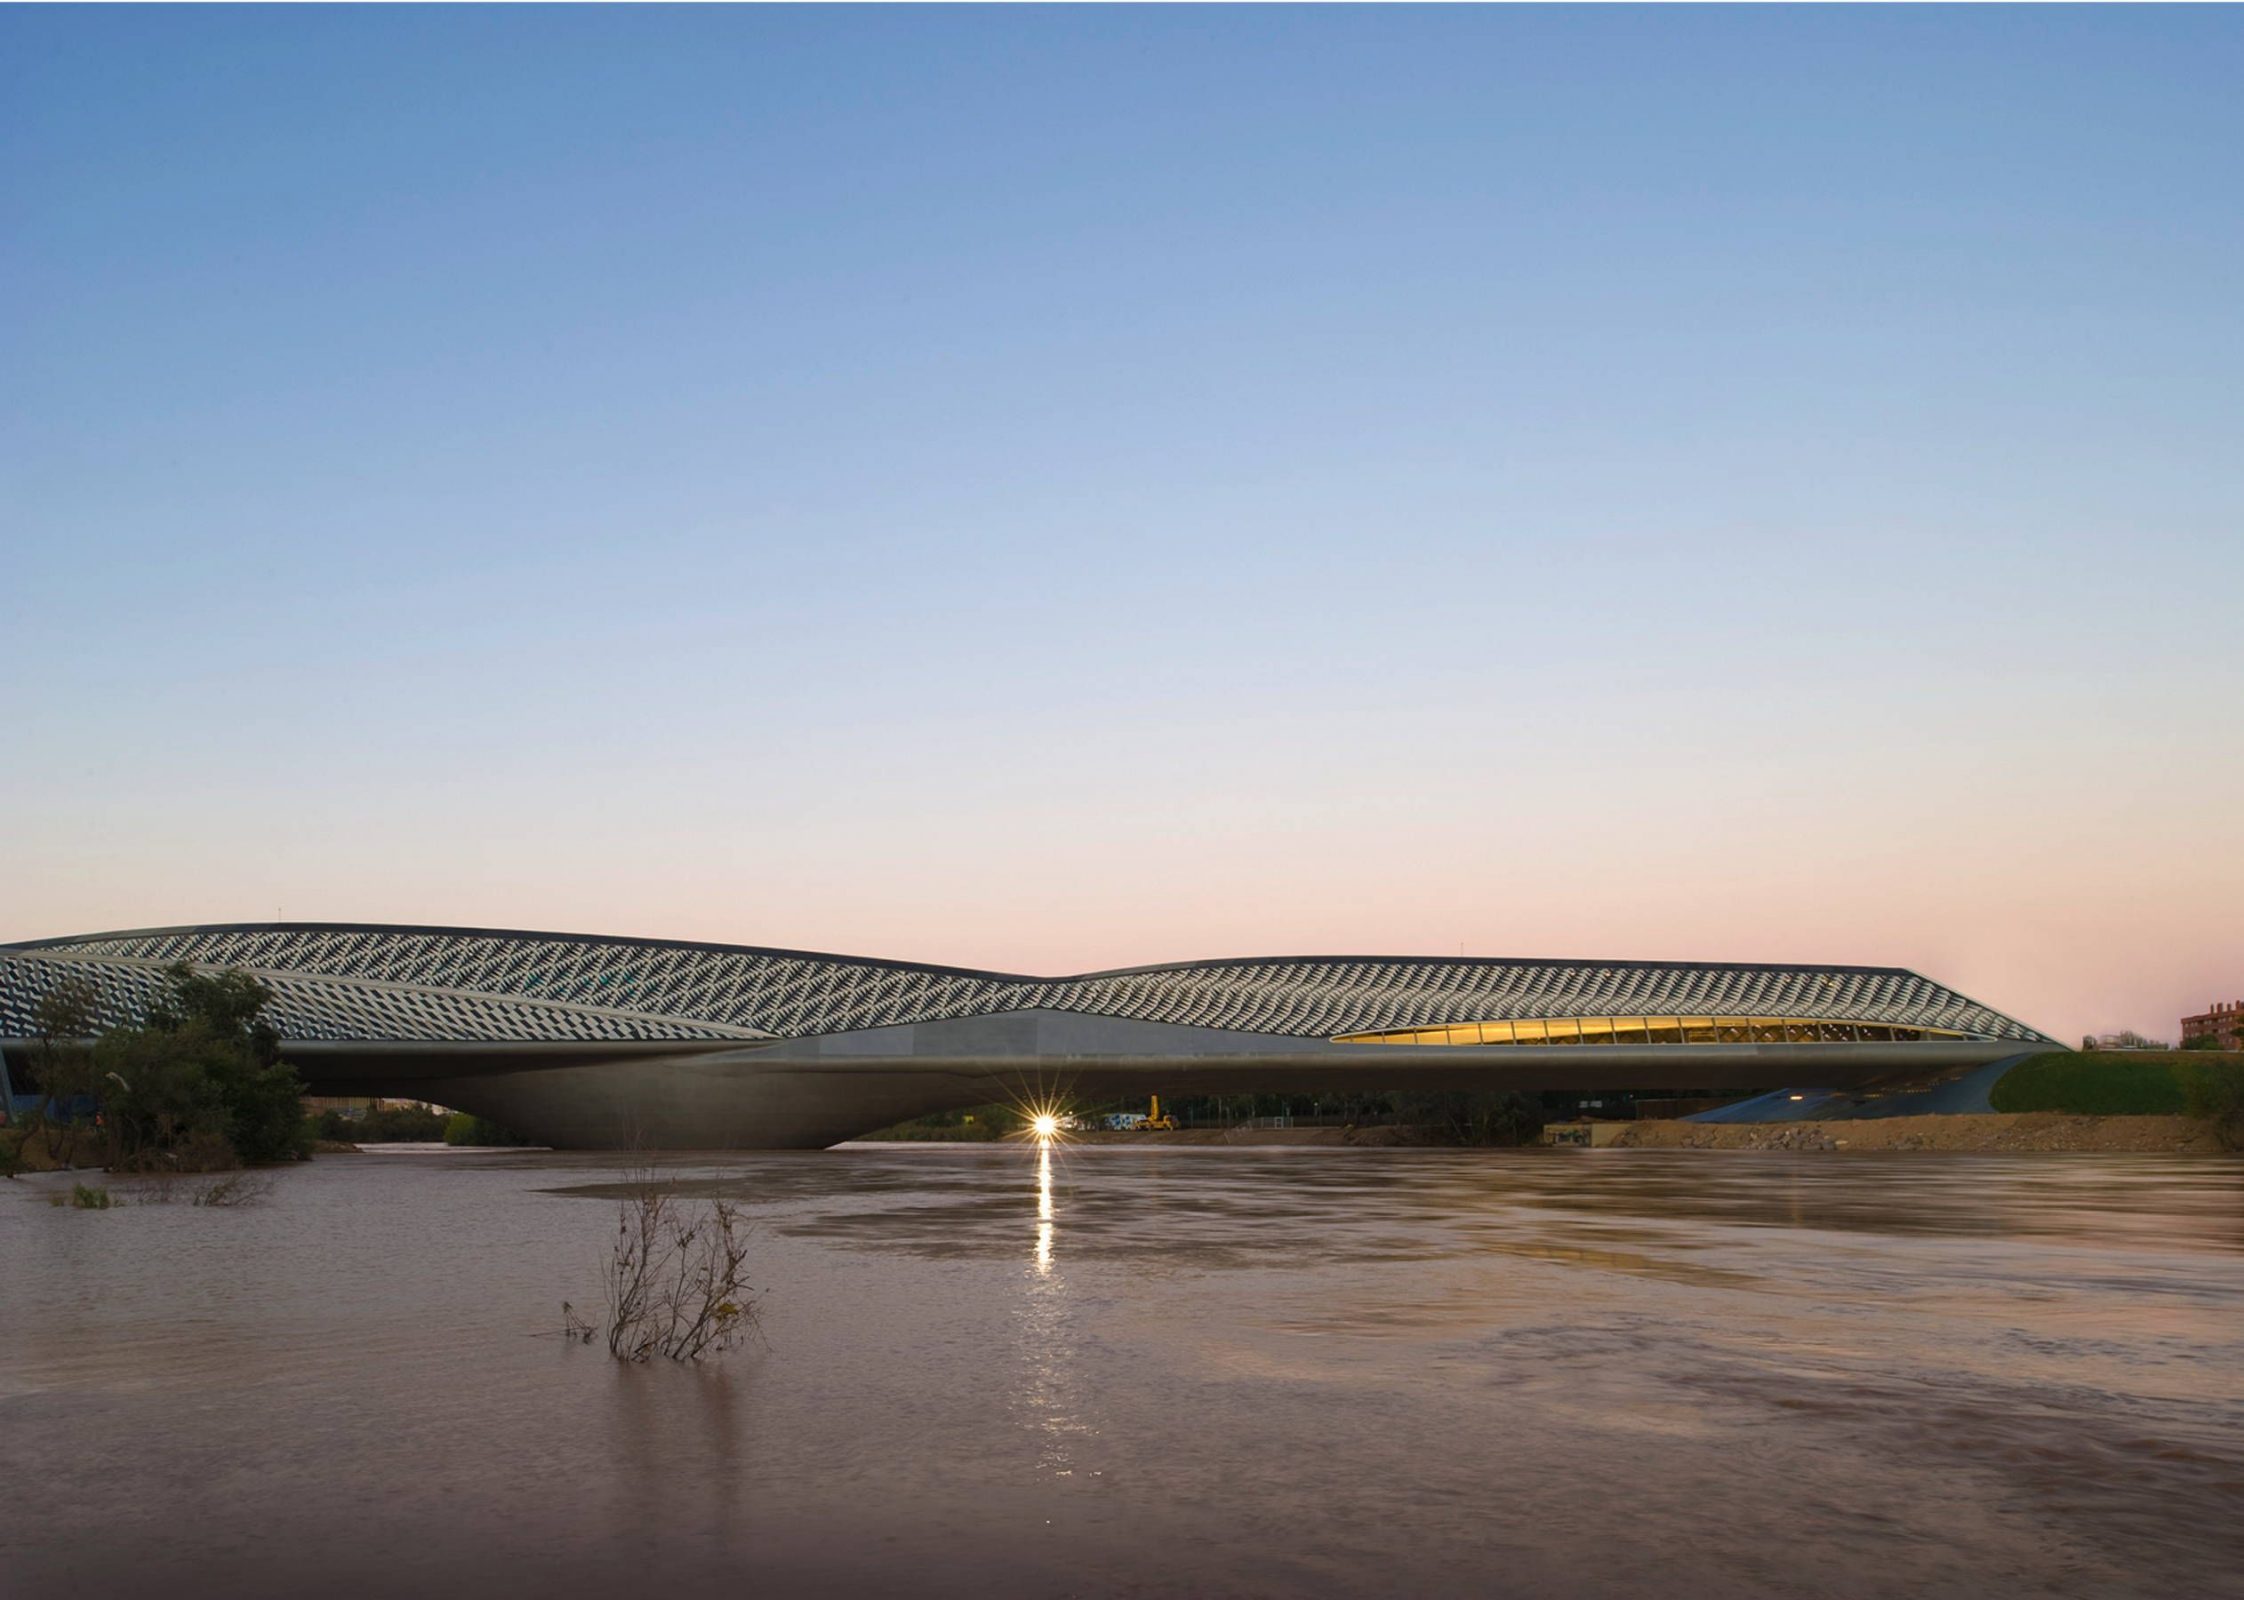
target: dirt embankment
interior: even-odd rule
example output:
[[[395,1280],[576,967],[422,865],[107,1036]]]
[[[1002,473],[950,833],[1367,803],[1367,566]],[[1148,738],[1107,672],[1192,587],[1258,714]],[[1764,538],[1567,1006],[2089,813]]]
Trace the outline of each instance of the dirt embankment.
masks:
[[[1713,1124],[1676,1121],[1646,1121],[1630,1124],[1612,1139],[1611,1148],[1838,1151],[1897,1150],[2004,1153],[2022,1152],[2216,1153],[2224,1149],[2211,1123],[2179,1115],[2089,1116],[2034,1112],[2013,1114],[1959,1114],[1783,1124]]]
[[[0,1128],[0,1140],[6,1140],[19,1170],[26,1173],[40,1173],[76,1167],[99,1166],[100,1141],[89,1134],[67,1137],[50,1125],[35,1130],[19,1125]],[[64,1152],[74,1156],[74,1160],[64,1161]]]
[[[1715,1124],[1662,1120],[1600,1125],[1599,1148],[1808,1151],[2087,1152],[2128,1153],[2220,1153],[2225,1147],[2209,1122],[2182,1116],[2087,1116],[2037,1112],[2016,1114],[1950,1114],[1865,1120],[1768,1124]],[[1063,1136],[1069,1144],[1132,1147],[1180,1145],[1221,1146],[1424,1147],[1432,1141],[1414,1127],[1366,1126],[1362,1127],[1195,1128],[1166,1131],[1083,1130]]]

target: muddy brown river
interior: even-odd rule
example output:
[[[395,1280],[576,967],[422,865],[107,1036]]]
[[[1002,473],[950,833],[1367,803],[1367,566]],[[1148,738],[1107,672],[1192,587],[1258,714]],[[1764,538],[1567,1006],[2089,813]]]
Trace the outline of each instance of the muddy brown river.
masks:
[[[669,1170],[747,1203],[764,1339],[704,1368],[630,1367],[554,1336],[563,1299],[594,1304],[615,1210],[602,1157],[419,1152],[321,1158],[245,1208],[50,1209],[51,1178],[0,1185],[0,1592],[9,1595],[1227,1595],[2244,1596],[2244,1161],[2219,1158],[1321,1150],[868,1147],[681,1162]]]

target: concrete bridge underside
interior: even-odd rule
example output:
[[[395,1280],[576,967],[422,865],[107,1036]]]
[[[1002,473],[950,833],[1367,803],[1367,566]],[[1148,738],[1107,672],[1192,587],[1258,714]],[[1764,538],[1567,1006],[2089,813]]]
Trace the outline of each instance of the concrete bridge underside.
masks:
[[[424,1099],[474,1113],[555,1147],[687,1149],[822,1148],[919,1115],[996,1102],[1028,1103],[1163,1094],[1330,1093],[1486,1089],[1752,1092],[1796,1085],[1848,1088],[1991,1062],[2020,1052],[2018,1040],[1948,1040],[1880,1043],[1434,1046],[1355,1044],[1044,1011],[1026,1011],[788,1040],[513,1043],[305,1042],[285,1048],[311,1093]]]

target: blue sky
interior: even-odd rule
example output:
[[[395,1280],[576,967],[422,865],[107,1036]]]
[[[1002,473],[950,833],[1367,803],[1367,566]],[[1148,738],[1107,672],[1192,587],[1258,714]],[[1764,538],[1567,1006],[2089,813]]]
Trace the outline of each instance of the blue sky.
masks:
[[[6,161],[0,455],[9,914],[0,936],[286,914],[681,934],[1043,970],[1266,951],[1392,950],[1907,962],[2053,1029],[2171,1026],[2176,1006],[2244,992],[2244,523],[2244,221],[2244,23],[2232,9],[16,10],[0,13],[0,160]]]

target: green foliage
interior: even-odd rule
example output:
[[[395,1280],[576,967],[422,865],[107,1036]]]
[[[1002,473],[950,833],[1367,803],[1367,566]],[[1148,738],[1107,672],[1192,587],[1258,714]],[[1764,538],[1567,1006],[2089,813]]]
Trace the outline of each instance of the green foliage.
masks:
[[[456,1146],[522,1146],[531,1143],[528,1139],[486,1119],[462,1112],[451,1114],[445,1124],[443,1136],[445,1144]]]
[[[1990,1102],[1997,1112],[2050,1111],[2081,1115],[2182,1115],[2188,1108],[2177,1069],[2181,1064],[2172,1052],[2052,1053],[2030,1057],[2003,1076],[1991,1091]]]
[[[2229,1052],[2209,1060],[2202,1059],[2183,1063],[2176,1068],[2189,1114],[2211,1121],[2228,1148],[2244,1148],[2244,1053]]]
[[[59,1040],[78,1040],[91,1036],[98,1003],[98,991],[90,981],[80,976],[68,976],[60,979],[33,1006],[34,1031],[44,1045]]]
[[[38,1040],[35,1066],[18,1086],[38,1096],[27,1118],[22,1140],[44,1136],[51,1125],[57,1131],[51,1143],[58,1162],[71,1165],[84,1119],[81,1113],[92,1103],[94,1075],[91,1052],[84,1042],[92,1033],[98,1004],[98,989],[83,977],[69,976],[61,979],[33,1005],[33,1028]]]
[[[868,1141],[986,1142],[1006,1138],[1021,1127],[1021,1119],[1013,1108],[1002,1105],[986,1105],[959,1111],[937,1112],[859,1136]]]
[[[63,1100],[86,1091],[82,1074],[72,1074],[70,1068],[84,1059],[83,1042],[93,1034],[99,991],[84,977],[66,976],[40,997],[33,1007],[33,1027],[39,1042],[39,1092],[50,1099]]]
[[[0,1130],[0,1171],[11,1177],[24,1173],[65,1169],[69,1164],[64,1157],[64,1148],[76,1131],[48,1120],[24,1116]]]
[[[1540,1136],[1545,1117],[1540,1103],[1529,1097],[1510,1091],[1461,1091],[1395,1095],[1391,1097],[1396,1114],[1422,1128],[1433,1142],[1477,1146],[1511,1146],[1533,1143]]]
[[[139,1026],[112,1029],[100,1038],[91,1053],[93,1087],[101,1097],[111,1165],[146,1165],[156,1161],[181,1169],[289,1159],[308,1154],[312,1137],[301,1110],[302,1083],[280,1057],[279,1035],[262,1014],[271,993],[258,979],[238,971],[202,975],[182,962],[166,971],[166,988]]]
[[[930,1125],[918,1119],[869,1132],[855,1137],[865,1142],[992,1142],[1000,1140],[1005,1136],[990,1125],[981,1123]]]
[[[2182,1050],[2192,1052],[2220,1051],[2222,1047],[2220,1038],[2216,1035],[2207,1034],[2194,1036],[2184,1039],[2181,1045]]]
[[[355,1117],[333,1108],[322,1112],[313,1121],[313,1132],[322,1139],[353,1143],[432,1142],[446,1139],[448,1120],[445,1114],[424,1106],[374,1107]]]
[[[105,1210],[113,1208],[117,1203],[108,1188],[76,1183],[71,1189],[68,1202],[72,1209]]]

